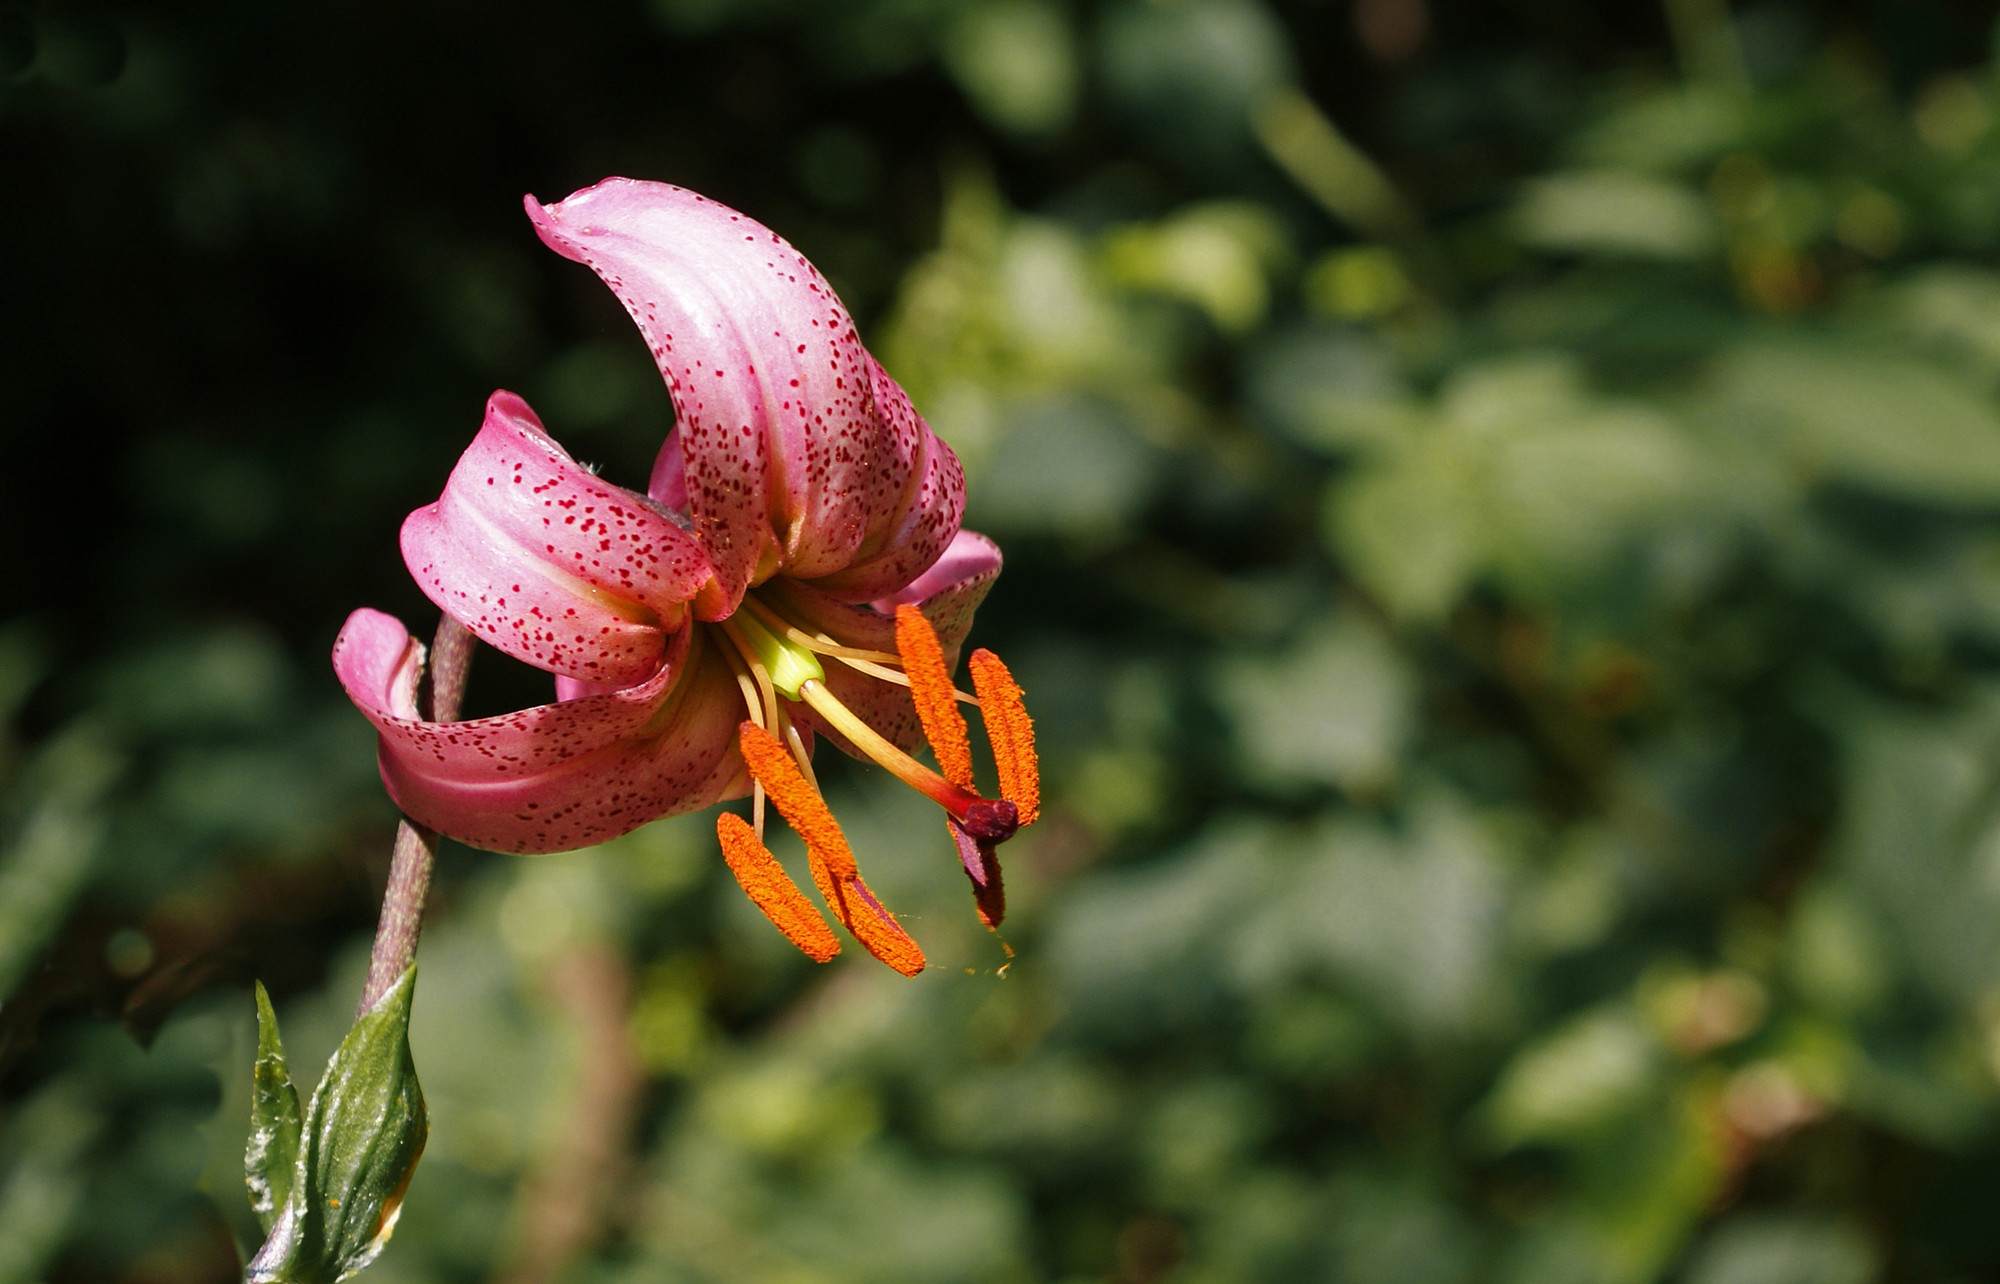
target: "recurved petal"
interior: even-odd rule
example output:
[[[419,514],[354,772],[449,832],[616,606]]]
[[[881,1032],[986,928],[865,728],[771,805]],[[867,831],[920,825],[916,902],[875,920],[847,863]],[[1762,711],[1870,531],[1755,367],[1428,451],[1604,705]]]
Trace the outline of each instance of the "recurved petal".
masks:
[[[948,669],[955,670],[961,646],[970,630],[974,614],[1001,570],[1001,554],[991,540],[975,532],[961,530],[930,570],[894,597],[860,605],[845,603],[811,585],[789,580],[775,581],[758,591],[785,618],[807,628],[821,630],[847,646],[895,654],[894,606],[905,601],[917,605],[936,630]],[[908,690],[831,661],[825,664],[828,689],[863,720],[901,748],[912,748],[922,736]],[[858,757],[844,739],[818,722],[807,707],[794,710],[795,723],[812,726],[843,751]]]
[[[953,652],[970,628],[972,615],[1004,565],[1001,551],[992,540],[977,532],[957,528],[942,553],[923,573],[897,590],[872,603],[889,620],[892,637],[895,607],[904,604],[919,605],[943,638],[947,632],[947,623],[938,613],[947,609],[964,614],[961,620],[953,613],[949,626],[957,631],[946,649]],[[978,596],[966,597],[962,590],[977,584]],[[958,593],[932,606],[932,599]]]
[[[547,435],[533,411],[518,396],[502,391],[491,396],[481,430],[454,469],[438,502],[412,512],[402,528],[402,547],[408,568],[429,597],[490,645],[553,673],[617,688],[642,681],[658,671],[671,634],[685,623],[688,602],[713,575],[699,542],[646,499],[600,480],[576,463]]]
[[[885,514],[845,568],[813,580],[814,586],[843,601],[866,602],[901,591],[938,560],[960,530],[965,498],[964,473],[957,455],[916,413],[905,392],[870,355],[869,360],[877,409],[911,464],[901,475],[901,494],[872,497],[870,511]],[[891,478],[885,473],[884,490]]]
[[[366,607],[352,611],[336,640],[332,658],[337,677],[358,706],[382,710],[389,717],[417,719],[416,695],[426,661],[426,648],[393,616]]]
[[[874,369],[846,310],[813,265],[774,232],[734,210],[670,185],[614,177],[547,207],[529,197],[525,206],[543,240],[559,252],[590,267],[612,288],[644,334],[675,402],[680,473],[665,463],[654,470],[664,492],[681,489],[717,574],[719,591],[696,606],[703,618],[721,618],[734,609],[744,589],[778,571],[810,579],[845,569],[870,539],[905,510],[903,498],[919,459],[911,424],[892,422],[876,412]]]
[[[674,635],[665,662],[650,680],[636,686],[473,721],[435,724],[414,718],[414,704],[400,695],[413,641],[394,618],[366,610],[354,613],[334,645],[334,666],[349,696],[379,731],[381,773],[391,796],[411,819],[474,847],[516,853],[564,851],[611,839],[656,818],[693,810],[743,791],[743,767],[733,739],[742,706],[727,666],[688,629]]]

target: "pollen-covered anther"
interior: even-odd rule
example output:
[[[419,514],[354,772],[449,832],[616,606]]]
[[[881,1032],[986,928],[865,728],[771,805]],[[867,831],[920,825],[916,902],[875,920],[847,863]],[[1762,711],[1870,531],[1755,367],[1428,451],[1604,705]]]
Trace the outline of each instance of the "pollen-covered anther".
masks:
[[[760,840],[749,823],[734,813],[724,812],[718,818],[717,835],[726,862],[749,898],[794,945],[817,962],[825,963],[839,953],[839,943],[821,915]]]
[[[895,639],[919,722],[946,779],[968,792],[976,792],[967,729],[937,634],[916,606],[901,603],[896,610]]]
[[[990,651],[978,649],[967,660],[999,776],[1001,796],[1015,807],[1017,826],[1031,825],[1039,815],[1039,772],[1031,719],[1025,708],[1022,691],[1002,661]]]
[[[805,843],[814,860],[825,863],[837,878],[853,877],[858,871],[845,838],[825,801],[805,778],[788,750],[770,732],[748,720],[739,726],[739,745],[750,774],[763,787],[775,807]]]
[[[873,956],[906,976],[914,976],[926,966],[922,950],[866,886],[835,818],[785,747],[766,730],[747,720],[739,726],[738,738],[745,764],[783,817],[805,842],[813,876],[829,909]]]

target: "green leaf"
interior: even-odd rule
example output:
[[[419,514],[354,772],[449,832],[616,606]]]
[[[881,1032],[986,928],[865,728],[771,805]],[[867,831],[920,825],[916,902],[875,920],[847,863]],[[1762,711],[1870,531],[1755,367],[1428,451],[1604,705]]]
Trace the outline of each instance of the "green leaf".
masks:
[[[1808,475],[1823,475],[1898,498],[1948,507],[1989,508],[2000,503],[2000,421],[1984,392],[1938,365],[1845,347],[1769,343],[1745,347],[1723,361],[1720,383],[1725,405],[1777,430],[1777,440]]]
[[[1635,1013],[1623,1007],[1607,1006],[1585,1014],[1531,1042],[1515,1054],[1484,1106],[1493,1139],[1508,1147],[1530,1141],[1578,1141],[1643,1107],[1657,1084],[1660,1068],[1657,1048]]]
[[[374,1260],[393,1232],[401,1202],[427,1138],[427,1116],[407,1040],[415,967],[356,1022],[330,1061],[306,1111],[289,1191],[266,1241],[245,1272],[246,1284],[329,1284],[356,1275]]]
[[[1700,259],[1713,252],[1719,241],[1719,230],[1709,207],[1696,193],[1679,184],[1647,175],[1608,169],[1554,174],[1529,182],[1515,213],[1515,230],[1523,242],[1551,250],[1671,259]]]
[[[1324,515],[1328,538],[1364,582],[1400,621],[1432,621],[1442,618],[1480,569],[1492,534],[1482,495],[1478,453],[1447,434],[1426,431],[1407,446],[1338,479],[1327,491]]]
[[[253,1074],[251,1130],[245,1153],[245,1175],[253,1209],[268,1234],[292,1188],[302,1129],[299,1099],[285,1061],[277,1020],[264,986],[258,982],[255,993],[258,1015],[258,1050]]]
[[[1263,778],[1282,785],[1301,780],[1326,780],[1362,797],[1378,794],[1394,782],[1400,756],[1412,728],[1416,690],[1407,665],[1380,628],[1355,613],[1316,623],[1290,652],[1279,656],[1245,655],[1233,659],[1218,672],[1218,692],[1237,723],[1246,765]]]

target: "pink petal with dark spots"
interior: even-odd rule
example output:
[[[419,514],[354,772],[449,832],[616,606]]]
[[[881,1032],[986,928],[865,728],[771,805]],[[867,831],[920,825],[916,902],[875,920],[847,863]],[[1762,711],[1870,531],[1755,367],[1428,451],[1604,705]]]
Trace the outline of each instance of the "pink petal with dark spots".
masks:
[[[952,624],[960,638],[970,629],[972,614],[1003,566],[1002,552],[992,540],[977,532],[958,528],[940,553],[918,577],[872,603],[878,612],[890,619],[892,640],[895,607],[905,604],[919,604],[943,637],[944,626],[930,604],[930,599],[974,583],[979,584],[979,595],[967,603],[959,597],[963,618],[953,617]]]
[[[426,649],[394,616],[363,607],[351,613],[334,645],[335,670],[351,698],[364,708],[376,708],[395,718],[416,719],[417,713],[416,694],[425,663]]]
[[[379,731],[381,774],[392,798],[413,820],[475,847],[522,854],[564,851],[604,841],[660,817],[693,810],[741,793],[747,786],[734,735],[743,710],[734,681],[722,659],[696,642],[693,629],[675,634],[664,662],[650,680],[629,688],[474,721],[435,724],[412,717],[414,705],[399,696],[413,642],[394,618],[364,609],[353,614],[333,647],[334,668],[349,696]]]
[[[901,495],[883,494],[870,508],[886,515],[845,568],[811,581],[817,588],[843,601],[862,602],[880,598],[903,588],[935,562],[959,532],[964,506],[965,486],[962,466],[956,455],[914,410],[905,391],[869,356],[877,409],[913,462],[901,480]]]
[[[596,683],[555,674],[554,681],[556,697],[559,702],[569,701],[592,695],[607,694],[623,689],[612,684]]]
[[[402,527],[402,546],[407,566],[431,600],[495,647],[550,672],[613,688],[644,681],[659,669],[671,634],[685,626],[688,602],[713,576],[700,544],[649,500],[594,477],[550,438],[524,400],[503,390],[489,399],[484,425],[453,471],[438,502],[413,512]]]
[[[845,308],[813,266],[781,238],[754,220],[690,192],[664,184],[612,178],[548,207],[528,197],[527,210],[545,243],[598,272],[645,334],[674,401],[677,427],[667,446],[679,455],[655,465],[654,495],[670,505],[683,497],[717,574],[717,590],[695,603],[700,618],[720,619],[734,609],[745,589],[778,573],[807,580],[837,575],[861,560],[882,565],[841,592],[882,588],[907,560],[891,547],[900,539],[923,539],[924,522],[907,522],[927,484],[954,492],[921,502],[955,514],[963,492],[955,467],[925,460],[948,452],[906,405],[878,407],[878,389],[886,380],[863,347]]]
[[[689,512],[689,500],[677,426],[671,428],[655,459],[648,487],[648,495],[667,507],[684,515]]]

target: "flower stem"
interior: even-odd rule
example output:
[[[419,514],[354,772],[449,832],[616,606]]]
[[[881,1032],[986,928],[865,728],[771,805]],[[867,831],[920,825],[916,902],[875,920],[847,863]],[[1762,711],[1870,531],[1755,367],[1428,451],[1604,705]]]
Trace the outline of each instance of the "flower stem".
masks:
[[[365,1014],[413,964],[438,843],[437,834],[406,819],[400,822],[392,850],[391,866],[359,1011]],[[476,637],[448,614],[440,620],[430,655],[424,713],[429,721],[446,722],[457,720]]]

